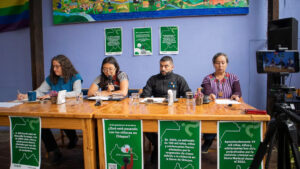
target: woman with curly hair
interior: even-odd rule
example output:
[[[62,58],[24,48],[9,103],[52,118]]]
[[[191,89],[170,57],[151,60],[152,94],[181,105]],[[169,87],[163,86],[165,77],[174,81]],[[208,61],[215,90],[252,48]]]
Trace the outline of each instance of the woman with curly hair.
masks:
[[[37,94],[37,98],[41,99],[50,98],[49,93],[51,91],[56,91],[58,92],[62,90],[67,90],[66,97],[76,97],[81,91],[81,85],[83,80],[80,75],[76,70],[71,62],[66,56],[62,55],[58,55],[53,57],[51,61],[50,75],[46,79],[39,88],[35,90]],[[42,139],[49,154],[49,163],[55,164],[59,162],[62,156],[59,150],[56,142],[50,129],[42,129]],[[75,130],[64,130],[70,141],[67,147],[70,149],[75,147],[78,140]],[[18,94],[17,98],[20,100],[27,99],[27,94]]]
[[[48,94],[51,90],[54,91],[67,90],[66,97],[76,97],[81,91],[81,87],[82,79],[80,75],[76,70],[71,62],[66,56],[62,55],[58,55],[54,57],[53,56],[51,63],[50,74],[37,90],[35,90],[37,94],[37,98],[41,99],[50,98],[49,94]],[[25,94],[18,94],[18,100],[27,99],[27,95]]]

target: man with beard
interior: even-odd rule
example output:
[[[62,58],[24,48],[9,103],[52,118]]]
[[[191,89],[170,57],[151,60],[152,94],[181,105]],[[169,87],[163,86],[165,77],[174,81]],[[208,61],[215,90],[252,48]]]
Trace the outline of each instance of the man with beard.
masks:
[[[187,83],[183,77],[177,74],[173,73],[174,66],[173,63],[173,59],[169,56],[165,56],[160,59],[160,73],[156,75],[154,75],[148,80],[146,85],[143,89],[143,94],[142,92],[141,97],[152,97],[150,96],[159,97],[163,97],[167,98],[168,94],[167,90],[171,88],[176,90],[176,96],[177,98],[181,97],[185,97],[185,93],[189,91],[191,91]],[[151,162],[155,164],[157,166],[158,141],[158,137],[157,133],[146,133],[147,138],[151,141],[154,147],[154,149],[151,156]]]
[[[165,56],[160,59],[160,73],[151,77],[147,82],[146,86],[143,88],[143,92],[140,97],[152,97],[150,96],[159,97],[163,97],[167,98],[168,94],[167,92],[170,87],[171,84],[173,86],[170,88],[176,88],[176,96],[177,98],[182,97],[180,96],[185,97],[185,93],[188,91],[191,91],[187,83],[183,77],[177,74],[173,73],[174,66],[173,63],[173,59],[169,56]]]

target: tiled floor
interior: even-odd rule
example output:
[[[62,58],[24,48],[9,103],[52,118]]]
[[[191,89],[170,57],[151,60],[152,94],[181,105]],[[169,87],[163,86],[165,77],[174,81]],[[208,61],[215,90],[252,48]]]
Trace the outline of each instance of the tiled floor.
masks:
[[[45,163],[46,159],[46,154],[44,149],[42,145],[42,164],[41,168],[44,169],[83,169],[84,165],[83,166],[82,138],[79,139],[79,144],[74,149],[70,150],[67,149],[63,147],[60,147],[63,154],[63,161],[60,165],[54,166],[48,165]],[[10,164],[9,141],[9,131],[2,128],[0,131],[0,169],[9,169]],[[217,157],[216,146],[215,142],[214,142],[209,153],[207,154],[202,154],[202,169],[216,169],[217,167]],[[144,156],[146,160],[144,169],[151,169],[156,168],[150,163],[149,154],[145,154],[145,156]],[[269,169],[270,168],[276,168],[274,160],[271,161]],[[59,133],[60,132],[56,132],[55,137],[59,138]],[[58,140],[58,144],[61,145],[60,139],[59,139]],[[273,156],[272,159],[276,159],[276,156]],[[67,138],[66,141],[67,143]]]

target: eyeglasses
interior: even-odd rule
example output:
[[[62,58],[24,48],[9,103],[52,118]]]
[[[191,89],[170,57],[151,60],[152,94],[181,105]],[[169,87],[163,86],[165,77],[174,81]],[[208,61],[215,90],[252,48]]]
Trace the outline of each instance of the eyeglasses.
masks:
[[[111,72],[115,70],[115,68],[103,68],[102,71],[105,72],[111,71],[109,72]]]
[[[53,68],[60,68],[62,66],[58,65],[53,65]]]

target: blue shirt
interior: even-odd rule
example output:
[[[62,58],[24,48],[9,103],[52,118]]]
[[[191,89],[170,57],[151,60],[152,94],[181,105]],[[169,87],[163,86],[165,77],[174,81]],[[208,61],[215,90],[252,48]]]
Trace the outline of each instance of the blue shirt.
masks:
[[[49,75],[46,79],[46,81],[51,88],[51,90],[57,91],[57,92],[62,90],[66,90],[68,92],[73,91],[73,85],[76,80],[81,80],[81,82],[83,81],[81,76],[79,75],[81,74],[77,74],[71,78],[67,83],[64,83],[64,79],[61,77],[60,76],[56,85],[55,85],[51,82],[50,77]]]

